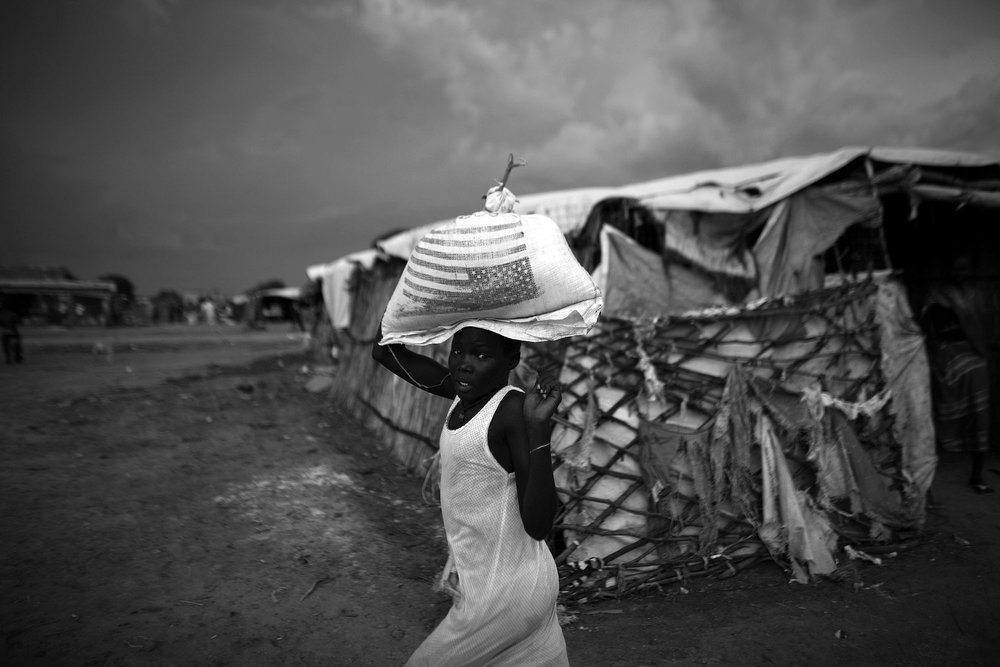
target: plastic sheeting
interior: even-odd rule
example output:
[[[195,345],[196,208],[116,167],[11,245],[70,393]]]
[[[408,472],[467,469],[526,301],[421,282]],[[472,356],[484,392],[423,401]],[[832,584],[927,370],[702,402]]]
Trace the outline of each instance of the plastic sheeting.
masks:
[[[831,153],[782,158],[761,163],[701,171],[628,186],[621,189],[634,193],[650,208],[695,210],[736,213],[748,213],[764,209],[813,184],[828,175],[865,156],[868,151],[862,148],[845,148]]]
[[[887,380],[887,387],[894,395],[888,409],[893,418],[894,438],[903,445],[903,473],[914,486],[917,492],[909,499],[911,511],[915,516],[923,517],[926,495],[932,483],[937,463],[932,405],[930,372],[923,335],[913,318],[903,286],[898,281],[880,281],[876,298],[877,320],[879,324],[882,367]]]
[[[765,296],[779,296],[817,289],[823,287],[824,271],[821,255],[834,244],[847,228],[853,224],[880,220],[881,208],[874,190],[815,187],[783,200],[774,206],[765,227],[753,249],[760,274],[760,295]]]
[[[514,211],[523,214],[537,213],[551,217],[565,234],[571,234],[582,227],[594,206],[605,198],[632,198],[655,210],[694,211],[745,214],[761,211],[807,188],[856,161],[867,158],[883,163],[939,167],[996,168],[997,160],[984,156],[950,151],[904,148],[846,147],[829,153],[782,158],[761,163],[694,172],[616,187],[596,187],[537,193],[520,197]],[[390,256],[407,259],[423,234],[449,221],[442,220],[410,229],[377,242],[378,248]],[[928,198],[970,201],[986,206],[1000,206],[995,192],[920,185],[921,195]]]
[[[770,420],[762,415],[758,422],[758,439],[760,443],[762,458],[762,474],[764,494],[764,521],[760,530],[761,539],[775,553],[787,553],[795,579],[801,583],[806,583],[815,575],[828,575],[836,569],[836,562],[833,555],[837,541],[837,537],[827,517],[817,508],[812,500],[805,492],[798,489],[784,454],[781,443]]]
[[[678,256],[715,274],[741,279],[755,285],[758,279],[756,262],[746,242],[755,225],[754,219],[741,215],[706,213],[682,210],[659,211],[665,231],[664,246],[670,255]]]
[[[352,303],[350,289],[350,279],[356,267],[371,268],[379,255],[378,251],[373,249],[356,252],[327,264],[310,266],[307,270],[307,275],[311,280],[322,279],[322,292],[324,301],[334,329],[343,329],[350,326]]]
[[[605,298],[605,315],[632,320],[640,320],[685,312],[695,308],[731,305],[716,289],[708,276],[677,263],[665,262],[661,256],[643,247],[621,232],[609,226],[601,228],[601,262],[594,273],[594,279]]]
[[[572,235],[583,225],[592,208],[599,202],[616,192],[615,188],[581,188],[568,190],[540,193],[518,197],[513,210],[520,215],[536,214],[548,217],[556,224],[564,235]],[[398,233],[376,242],[376,246],[387,255],[407,260],[418,243],[429,231],[450,223],[450,219],[424,225]]]
[[[711,544],[720,509],[727,498],[758,530],[758,536],[775,557],[787,559],[796,580],[804,582],[836,570],[835,556],[840,538],[848,542],[891,540],[895,529],[915,528],[924,521],[922,500],[927,488],[913,479],[928,483],[933,472],[933,434],[928,442],[898,439],[904,475],[911,483],[900,485],[876,464],[886,453],[884,449],[868,450],[857,437],[863,419],[877,419],[893,404],[896,410],[918,404],[927,387],[902,371],[889,374],[890,384],[883,393],[855,404],[833,398],[816,387],[811,391],[793,391],[778,382],[757,377],[736,364],[727,377],[722,403],[712,425],[695,431],[660,424],[640,423],[641,466],[655,506],[663,513],[670,506],[663,500],[671,495],[677,461],[684,459],[699,506],[700,543]],[[905,319],[905,312],[883,307],[876,312],[880,320],[889,320],[882,330],[898,328],[897,316]],[[884,338],[884,347],[907,350],[907,336],[895,333]],[[921,362],[904,355],[891,363],[890,368],[919,369]],[[929,408],[912,426],[920,430],[929,416]],[[898,296],[898,287],[887,287],[883,298]],[[911,437],[904,423],[896,438]],[[759,479],[756,493],[751,478]]]

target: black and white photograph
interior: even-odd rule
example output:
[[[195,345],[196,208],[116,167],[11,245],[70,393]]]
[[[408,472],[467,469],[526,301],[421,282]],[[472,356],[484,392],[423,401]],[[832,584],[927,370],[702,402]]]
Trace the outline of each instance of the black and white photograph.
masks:
[[[1000,2],[985,0],[7,0],[0,4],[0,246],[0,663],[12,666],[200,666],[619,667],[712,665],[995,665],[1000,659],[1000,48]]]

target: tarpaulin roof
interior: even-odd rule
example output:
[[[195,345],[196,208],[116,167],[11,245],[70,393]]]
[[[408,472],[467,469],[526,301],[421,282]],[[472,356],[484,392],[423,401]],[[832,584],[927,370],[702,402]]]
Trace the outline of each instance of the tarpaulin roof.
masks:
[[[373,249],[367,249],[353,253],[329,263],[315,265],[308,267],[307,274],[311,281],[322,280],[322,292],[324,301],[334,327],[339,329],[346,327],[350,324],[352,301],[350,289],[350,278],[355,266],[359,265],[369,269],[374,263],[380,251]]]
[[[639,200],[648,208],[687,210],[737,214],[754,212],[768,207],[813,184],[856,161],[867,157],[880,163],[942,168],[996,168],[1000,178],[1000,164],[996,159],[976,154],[930,149],[878,147],[846,147],[830,153],[782,158],[754,164],[700,171],[617,187],[595,187],[539,193],[519,197],[514,211],[524,214],[539,213],[551,217],[566,235],[582,227],[594,205],[607,198],[629,198]],[[917,194],[929,199],[952,200],[986,206],[1000,206],[1000,193],[989,191],[921,184],[915,188]],[[377,247],[390,256],[408,258],[417,241],[432,229],[448,223],[450,219],[435,222],[410,229],[377,242]]]
[[[341,264],[355,263],[370,266],[379,251],[372,249],[367,249],[358,252],[354,252],[330,262],[319,264],[309,266],[306,270],[307,276],[311,280],[323,279],[328,272]]]
[[[116,293],[116,286],[114,282],[98,281],[85,281],[62,279],[30,278],[0,278],[0,292],[11,293],[51,294],[72,293],[84,296],[101,296]]]
[[[615,196],[616,188],[602,187],[604,188],[584,188],[538,193],[518,197],[515,211],[523,215],[534,214],[544,215],[552,219],[564,234],[570,234],[581,226],[586,219],[594,205],[608,197]],[[387,255],[407,259],[419,240],[432,230],[452,222],[453,218],[434,222],[407,230],[376,242],[375,246]]]
[[[847,149],[863,151],[868,153],[872,159],[883,162],[901,164],[909,164],[938,167],[998,167],[998,161],[994,158],[978,154],[934,149],[882,147]]]
[[[859,159],[867,156],[878,162],[929,167],[998,167],[997,160],[974,154],[925,149],[883,148],[856,148],[842,148],[832,153],[798,157],[790,157],[752,165],[704,171],[666,178],[620,188],[633,194],[649,208],[699,210],[716,212],[747,213],[761,210],[801,190]]]
[[[301,290],[299,287],[282,287],[280,288],[270,288],[256,291],[255,294],[259,297],[273,297],[291,299],[295,300],[300,298]]]

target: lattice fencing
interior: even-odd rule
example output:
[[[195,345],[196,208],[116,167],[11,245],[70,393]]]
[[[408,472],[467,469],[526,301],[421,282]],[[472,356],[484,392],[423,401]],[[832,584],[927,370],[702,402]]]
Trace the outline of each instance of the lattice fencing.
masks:
[[[556,525],[563,594],[569,601],[615,596],[696,576],[727,575],[769,556],[788,567],[787,547],[796,540],[765,506],[777,497],[774,456],[784,454],[778,468],[786,470],[804,501],[829,519],[833,537],[871,546],[907,539],[915,521],[904,510],[909,489],[901,471],[900,444],[894,440],[883,373],[873,282],[861,282],[741,309],[711,311],[639,325],[619,320],[603,320],[591,336],[573,339],[562,348],[564,398],[553,439],[556,480],[563,506]],[[552,346],[529,350],[527,362],[536,365],[551,361]],[[844,463],[816,458],[853,457],[846,468],[852,480],[830,481],[830,474],[844,475]],[[863,499],[874,492],[879,502]]]
[[[802,543],[850,544],[873,551],[913,543],[920,519],[909,509],[914,489],[903,473],[902,448],[893,429],[876,305],[877,282],[861,280],[807,294],[739,308],[711,310],[639,324],[605,317],[590,335],[553,344],[524,346],[520,382],[530,384],[533,367],[560,362],[564,396],[553,434],[553,461],[561,507],[551,542],[560,568],[562,597],[567,602],[616,597],[702,576],[729,576],[766,558],[799,572],[816,566],[801,555]],[[335,396],[378,433],[393,455],[414,471],[425,472],[448,404],[375,367],[369,349],[383,308],[402,266],[394,263],[355,273],[353,325],[341,338],[343,352]],[[794,510],[808,514],[797,524],[784,520]],[[827,527],[826,535],[798,535]],[[441,346],[425,351],[444,359]]]

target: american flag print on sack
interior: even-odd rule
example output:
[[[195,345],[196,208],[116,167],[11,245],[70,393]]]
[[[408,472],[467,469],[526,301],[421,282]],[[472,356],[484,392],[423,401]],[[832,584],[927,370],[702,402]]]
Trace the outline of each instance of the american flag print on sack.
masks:
[[[410,300],[409,307],[399,315],[410,316],[431,312],[450,313],[490,310],[524,302],[539,297],[541,291],[535,281],[520,220],[492,225],[459,226],[436,229],[424,236],[412,252],[403,275],[403,295]]]

